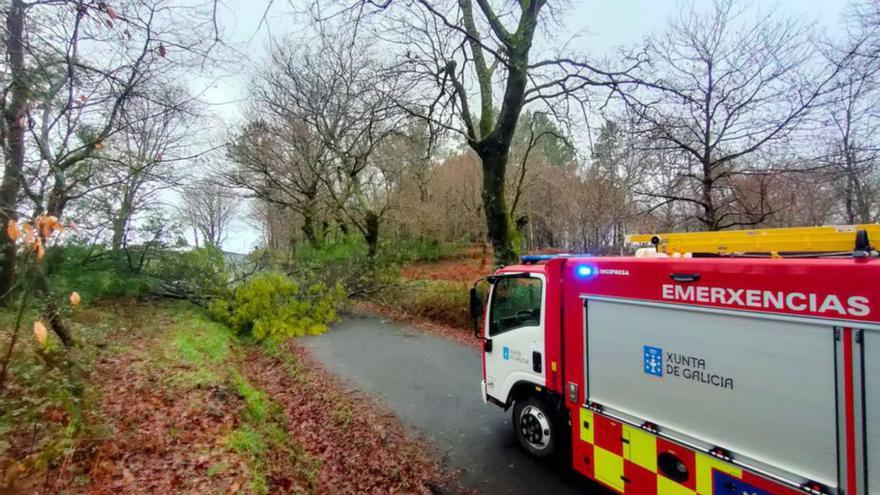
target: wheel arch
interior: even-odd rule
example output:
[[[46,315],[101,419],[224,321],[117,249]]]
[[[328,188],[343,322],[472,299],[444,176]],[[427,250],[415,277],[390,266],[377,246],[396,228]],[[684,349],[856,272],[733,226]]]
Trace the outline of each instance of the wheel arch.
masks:
[[[563,408],[562,397],[546,387],[529,381],[519,380],[512,386],[504,403],[500,404],[506,412],[516,401],[526,399],[530,397],[538,397],[544,401],[558,413]]]

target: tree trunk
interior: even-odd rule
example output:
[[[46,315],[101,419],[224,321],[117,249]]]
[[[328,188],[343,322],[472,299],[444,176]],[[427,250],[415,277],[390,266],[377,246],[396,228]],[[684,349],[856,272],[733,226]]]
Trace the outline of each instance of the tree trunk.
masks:
[[[340,230],[340,231],[344,237],[349,235],[350,231],[350,230],[347,223],[343,219],[339,218],[337,218],[337,224]]]
[[[303,224],[301,229],[305,237],[311,246],[316,249],[320,248],[321,245],[315,225],[314,215],[306,214],[303,219]]]
[[[320,248],[323,242],[323,232],[320,227],[316,222],[316,214],[313,202],[312,204],[303,210],[303,224],[301,229],[306,239],[313,248],[318,249]]]
[[[476,151],[483,163],[483,177],[482,198],[487,224],[488,236],[492,244],[496,266],[503,266],[518,262],[519,248],[518,235],[513,223],[508,206],[505,191],[505,177],[508,154],[497,149],[491,150],[482,148]]]
[[[122,248],[124,243],[132,211],[130,195],[126,194],[123,199],[120,209],[115,216],[112,225],[112,250],[118,250]]]
[[[51,191],[49,195],[46,212],[47,215],[55,216],[59,219],[61,219],[69,199],[67,195],[63,173],[55,175],[55,180]]]
[[[120,213],[114,219],[112,225],[112,238],[111,245],[113,250],[117,251],[122,248],[123,243],[125,236],[125,227],[127,223],[127,219]]]
[[[5,121],[5,159],[3,180],[0,184],[0,221],[4,230],[9,220],[18,221],[18,216],[16,210],[20,191],[22,186],[22,174],[25,152],[26,115],[28,95],[28,86],[24,63],[24,46],[23,37],[25,14],[25,6],[23,0],[12,0],[6,16],[7,31],[6,48],[9,60],[10,80],[10,96],[9,105],[5,110],[3,117]],[[10,299],[9,294],[14,285],[16,266],[16,247],[14,242],[5,235],[0,235],[0,250],[3,256],[0,274],[0,303],[6,304]]]
[[[61,312],[54,293],[51,289],[48,277],[42,267],[35,263],[32,270],[33,282],[38,290],[45,299],[43,313],[48,321],[50,327],[66,347],[70,347],[74,345],[74,340],[69,330],[64,323],[61,316]]]
[[[366,213],[365,220],[364,238],[368,247],[368,255],[370,259],[374,258],[378,251],[380,224],[380,220],[378,215],[371,211]]]
[[[702,222],[708,231],[718,231],[719,229],[716,206],[714,204],[713,195],[714,181],[712,175],[712,169],[708,159],[702,164],[703,172],[703,177],[701,183],[701,197],[704,216]]]

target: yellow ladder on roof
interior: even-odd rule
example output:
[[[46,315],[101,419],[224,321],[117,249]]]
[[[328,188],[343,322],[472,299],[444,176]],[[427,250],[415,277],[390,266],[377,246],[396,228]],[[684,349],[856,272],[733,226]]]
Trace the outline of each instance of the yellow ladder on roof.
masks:
[[[866,231],[869,240],[880,240],[880,224],[862,224],[856,225],[787,228],[707,232],[628,235],[626,241],[632,244],[650,244],[656,247],[657,251],[665,254],[706,253],[724,254],[797,252],[802,253],[823,252],[827,253],[853,251],[856,247],[857,235],[858,231]]]

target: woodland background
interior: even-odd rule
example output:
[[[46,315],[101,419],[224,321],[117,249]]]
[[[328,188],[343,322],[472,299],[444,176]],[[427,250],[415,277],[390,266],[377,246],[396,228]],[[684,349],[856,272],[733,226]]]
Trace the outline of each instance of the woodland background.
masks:
[[[0,491],[128,491],[325,492],[329,489],[430,492],[446,475],[414,444],[378,415],[356,415],[358,401],[332,383],[290,338],[324,332],[342,310],[358,309],[434,323],[431,330],[467,342],[467,289],[476,279],[528,252],[628,253],[625,234],[879,222],[880,207],[880,2],[851,0],[833,31],[765,5],[727,0],[686,3],[644,40],[597,60],[582,37],[560,38],[570,4],[563,1],[340,0],[286,3],[294,21],[259,53],[240,53],[225,40],[217,1],[117,0],[2,0],[0,83],[0,219],[5,235],[0,234]],[[239,122],[219,122],[205,94],[213,81],[241,72],[246,57],[253,67]],[[222,250],[242,221],[258,226],[262,240],[249,254]],[[371,463],[353,463],[343,450],[361,452]],[[350,427],[361,432],[356,446],[343,439]],[[265,21],[275,1],[260,6]]]

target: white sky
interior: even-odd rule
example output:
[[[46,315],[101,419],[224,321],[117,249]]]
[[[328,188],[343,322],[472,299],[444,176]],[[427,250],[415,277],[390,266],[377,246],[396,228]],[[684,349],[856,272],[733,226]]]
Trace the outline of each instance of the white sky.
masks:
[[[275,0],[270,9],[266,23],[260,28],[260,20],[270,0],[221,0],[219,18],[224,41],[241,54],[234,73],[219,80],[209,88],[203,97],[228,130],[233,130],[239,122],[251,75],[265,55],[271,39],[280,39],[289,34],[295,34],[301,20],[295,13],[311,0]],[[580,34],[578,49],[585,51],[595,59],[613,56],[617,47],[638,43],[651,34],[662,29],[681,3],[673,0],[570,0],[570,12],[565,17],[569,34]],[[816,22],[825,33],[840,31],[842,14],[847,4],[847,0],[780,0],[776,3],[755,1],[744,5],[759,5],[762,10],[775,8],[778,13],[800,17],[807,22]],[[237,221],[224,245],[225,250],[245,253],[256,247],[260,240],[259,226],[252,223],[245,211],[241,219]],[[697,7],[712,5],[710,0],[693,0]],[[568,39],[570,35],[559,34],[558,39]],[[217,139],[224,139],[222,129]]]

